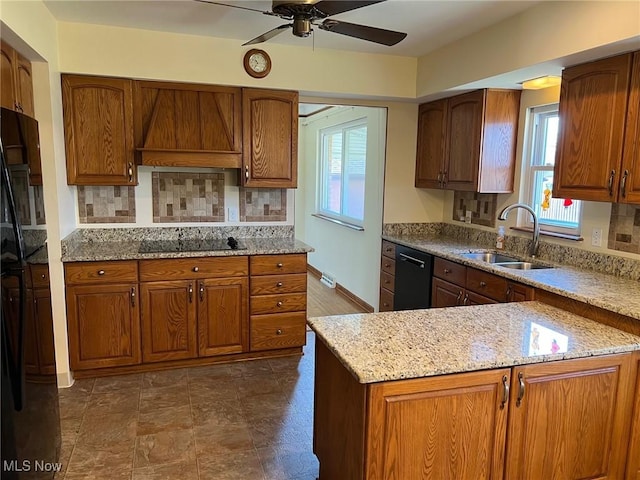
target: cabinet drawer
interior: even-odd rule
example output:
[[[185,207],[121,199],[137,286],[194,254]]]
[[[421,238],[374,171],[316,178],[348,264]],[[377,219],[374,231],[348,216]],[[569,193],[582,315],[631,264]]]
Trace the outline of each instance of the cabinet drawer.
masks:
[[[382,255],[390,258],[395,259],[396,244],[393,243],[385,240],[383,240],[382,245]]]
[[[260,315],[251,317],[250,338],[250,350],[255,351],[296,347],[305,345],[306,341],[306,313],[290,313],[281,315]]]
[[[31,271],[32,284],[33,288],[48,288],[50,280],[49,279],[49,272],[48,265],[45,264],[41,265],[33,264],[29,266]]]
[[[215,277],[227,277],[244,276],[248,275],[248,257],[244,256],[235,256],[231,257],[210,257],[153,260],[140,260],[140,281],[153,281],[208,278]]]
[[[434,276],[455,284],[462,287],[465,287],[466,281],[466,268],[465,266],[442,258],[436,257],[434,261],[434,269],[433,274]]]
[[[507,280],[501,277],[479,270],[472,268],[467,268],[467,280],[466,285],[467,289],[481,295],[504,303],[507,299]]]
[[[307,273],[299,274],[275,275],[255,277],[251,278],[250,287],[251,295],[259,295],[283,293],[295,293],[306,292],[307,288]]]
[[[394,294],[390,291],[380,287],[380,292],[379,311],[382,312],[389,311],[393,311],[394,305]]]
[[[307,300],[306,293],[291,293],[289,294],[266,295],[251,297],[250,303],[252,315],[260,314],[301,311],[306,312],[306,308]]]
[[[381,271],[380,280],[380,286],[385,289],[391,291],[389,292],[394,292],[395,280],[395,276],[383,271]]]
[[[65,279],[67,285],[95,283],[111,283],[134,282],[138,282],[138,269],[137,261],[110,261],[108,262],[81,262],[65,264]]]
[[[382,271],[392,275],[395,275],[395,260],[384,256],[382,256],[381,265],[381,269]]]
[[[251,275],[265,275],[278,274],[301,273],[306,273],[307,267],[307,263],[306,254],[289,254],[285,255],[258,255],[250,257],[250,261]]]

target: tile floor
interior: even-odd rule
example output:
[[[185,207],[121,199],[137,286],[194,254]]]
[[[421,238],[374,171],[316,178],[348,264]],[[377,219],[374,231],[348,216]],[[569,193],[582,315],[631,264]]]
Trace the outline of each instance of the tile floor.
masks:
[[[309,331],[303,356],[245,362],[76,381],[73,387],[60,390],[63,474],[56,477],[68,480],[152,480],[233,480],[315,480],[318,474],[318,462],[312,451],[314,343],[314,334]]]

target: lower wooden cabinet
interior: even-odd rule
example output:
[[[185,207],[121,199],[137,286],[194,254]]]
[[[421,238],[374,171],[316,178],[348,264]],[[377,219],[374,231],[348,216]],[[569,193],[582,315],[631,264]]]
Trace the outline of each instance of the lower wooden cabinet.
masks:
[[[382,247],[380,282],[379,309],[381,312],[394,310],[395,281],[395,260],[396,244],[385,240],[382,240]]]
[[[629,480],[640,480],[640,353],[636,352],[635,357],[635,365],[637,374],[634,399],[633,414],[631,422],[632,428],[631,439],[629,443],[628,454],[627,474],[626,478]]]
[[[139,304],[136,300],[137,284],[101,284],[103,285],[67,286],[67,315],[70,361],[71,368],[76,370],[138,364],[141,360]]]
[[[320,480],[386,480],[390,479],[437,480],[444,478],[475,479],[624,479],[634,398],[637,354],[611,355],[417,379],[360,384],[323,343],[317,339],[314,424],[314,450],[320,462]],[[638,462],[632,458],[638,447],[632,442],[628,478],[635,480]]]

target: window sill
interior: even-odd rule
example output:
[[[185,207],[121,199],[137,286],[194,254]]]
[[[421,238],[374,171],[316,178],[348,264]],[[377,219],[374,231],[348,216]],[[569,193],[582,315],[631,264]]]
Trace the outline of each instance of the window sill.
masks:
[[[342,226],[358,231],[364,231],[364,227],[360,226],[340,220],[320,214],[316,213],[310,215]]]
[[[584,238],[579,235],[567,234],[555,232],[540,230],[540,235],[558,238],[574,241],[584,241]],[[534,231],[530,228],[520,227],[510,227],[510,230],[520,231],[523,232],[531,233]]]

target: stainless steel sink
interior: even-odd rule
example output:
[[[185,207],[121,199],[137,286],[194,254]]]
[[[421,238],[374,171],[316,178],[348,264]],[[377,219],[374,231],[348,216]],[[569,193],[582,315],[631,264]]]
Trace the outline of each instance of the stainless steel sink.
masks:
[[[543,264],[534,263],[522,261],[517,261],[515,262],[494,263],[495,265],[506,268],[522,270],[541,269],[546,269],[553,268],[552,266],[548,266]]]
[[[460,255],[469,259],[481,261],[494,264],[496,263],[511,262],[520,262],[520,259],[512,257],[505,255],[493,253],[465,253]]]

